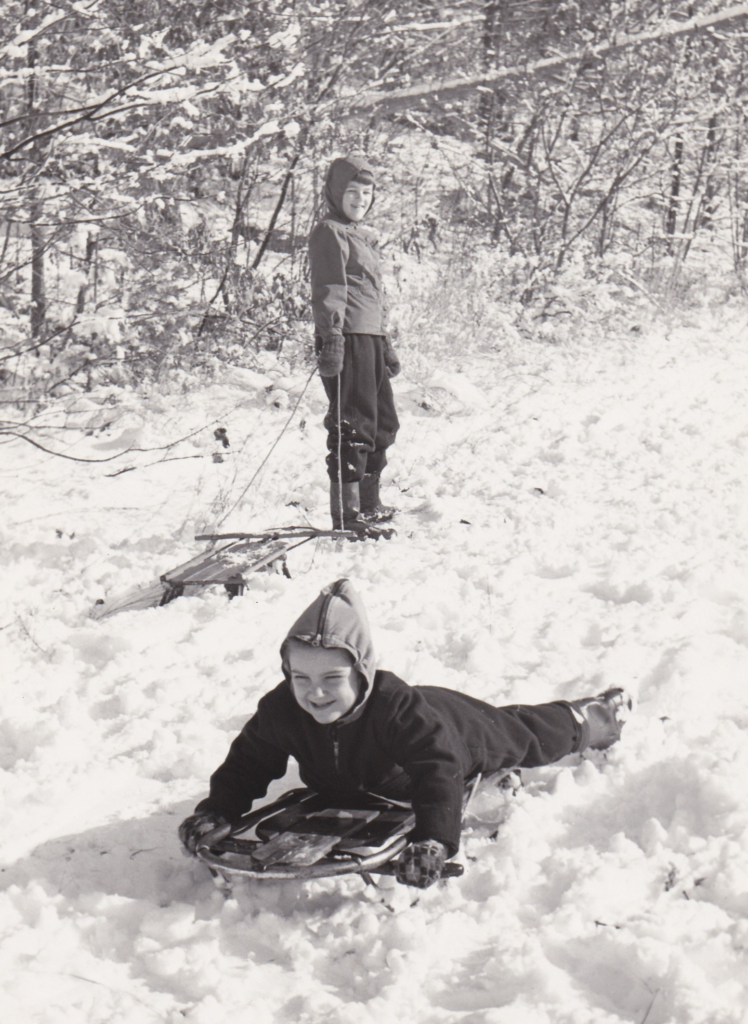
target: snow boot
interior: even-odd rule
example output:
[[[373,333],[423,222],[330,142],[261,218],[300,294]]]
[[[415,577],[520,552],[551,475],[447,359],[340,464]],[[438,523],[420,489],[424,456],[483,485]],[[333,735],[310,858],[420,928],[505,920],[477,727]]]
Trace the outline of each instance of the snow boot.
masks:
[[[358,480],[342,484],[342,491],[337,481],[331,481],[330,488],[330,506],[333,530],[343,530],[355,533],[362,539],[368,538],[373,539],[390,539],[394,534],[395,530],[382,528],[364,519],[360,513],[360,488]],[[342,500],[342,521],[341,518],[341,498]]]
[[[365,525],[360,517],[360,503],[359,482],[355,481],[339,485],[337,481],[330,481],[330,507],[333,529],[338,530],[357,530]]]
[[[360,516],[368,522],[382,522],[389,521],[398,510],[392,506],[383,505],[380,500],[380,473],[366,473],[360,483]]]
[[[611,746],[620,739],[622,729],[632,708],[632,699],[623,688],[612,688],[596,696],[569,702],[575,717],[580,724],[586,722],[589,728],[589,738],[587,747],[591,749],[604,750]]]

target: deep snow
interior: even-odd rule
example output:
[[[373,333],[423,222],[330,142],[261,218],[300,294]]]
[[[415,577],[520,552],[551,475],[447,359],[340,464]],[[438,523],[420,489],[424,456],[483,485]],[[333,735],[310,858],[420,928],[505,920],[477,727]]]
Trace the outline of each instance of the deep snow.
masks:
[[[290,556],[291,581],[276,573],[254,577],[246,596],[230,603],[221,591],[93,621],[88,610],[198,553],[193,534],[212,525],[241,530],[310,520],[326,526],[322,388],[313,380],[290,427],[241,505],[224,518],[289,416],[303,376],[269,394],[261,386],[288,371],[267,364],[268,379],[236,369],[202,392],[156,389],[146,396],[117,391],[66,401],[48,415],[47,443],[75,455],[101,459],[128,446],[149,447],[198,431],[169,453],[136,453],[99,466],[61,461],[18,442],[2,446],[2,762],[3,812],[0,909],[3,1020],[19,1024],[250,1021],[254,1024],[615,1024],[735,1024],[748,1020],[748,614],[746,320],[744,313],[680,327],[654,324],[642,334],[554,345],[509,340],[440,364],[429,381],[403,378],[395,382],[403,427],[387,473],[387,495],[406,508],[391,543],[311,543]],[[277,649],[288,625],[322,585],[350,575],[366,601],[382,664],[414,683],[440,683],[498,703],[571,698],[623,683],[638,699],[635,713],[614,750],[526,774],[525,786],[513,800],[484,790],[473,807],[461,852],[466,875],[420,894],[384,879],[376,890],[357,879],[308,883],[242,883],[226,901],[201,865],[181,856],[175,833],[261,694],[280,679]],[[224,463],[213,462],[213,428],[225,425],[233,445]],[[90,436],[51,427],[96,427]]]

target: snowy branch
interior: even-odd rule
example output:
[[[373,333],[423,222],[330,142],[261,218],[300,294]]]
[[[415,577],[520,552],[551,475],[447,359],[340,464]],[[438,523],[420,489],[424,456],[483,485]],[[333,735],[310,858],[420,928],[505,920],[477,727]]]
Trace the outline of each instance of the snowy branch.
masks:
[[[512,78],[543,74],[573,63],[598,59],[622,49],[710,29],[711,27],[748,16],[748,4],[739,4],[714,14],[695,17],[681,23],[667,22],[655,29],[631,35],[621,34],[606,43],[539,60],[532,63],[497,69],[479,75],[466,78],[450,78],[387,92],[369,90],[349,104],[348,115],[373,108],[386,109],[401,107],[430,96],[437,96],[441,100],[452,99],[482,87],[487,87]]]

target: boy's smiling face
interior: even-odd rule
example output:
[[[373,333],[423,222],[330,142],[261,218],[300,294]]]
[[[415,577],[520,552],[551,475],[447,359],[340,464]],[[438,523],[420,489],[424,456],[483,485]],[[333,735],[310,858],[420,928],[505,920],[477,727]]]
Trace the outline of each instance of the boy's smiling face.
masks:
[[[368,211],[373,201],[373,185],[352,181],[346,188],[341,200],[341,208],[346,217],[355,222],[361,221]]]
[[[338,648],[315,647],[301,641],[291,641],[288,646],[287,660],[290,673],[292,690],[297,703],[320,724],[332,724],[352,709],[358,700],[362,684],[350,654],[345,650]]]

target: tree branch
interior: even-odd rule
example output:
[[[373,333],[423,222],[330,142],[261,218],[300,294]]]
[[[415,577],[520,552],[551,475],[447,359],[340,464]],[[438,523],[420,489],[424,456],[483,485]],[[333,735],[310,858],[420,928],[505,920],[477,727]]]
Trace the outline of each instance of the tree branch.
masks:
[[[526,75],[533,75],[554,70],[570,63],[602,57],[625,48],[706,30],[713,26],[748,16],[748,3],[732,6],[714,14],[699,16],[677,24],[668,22],[655,29],[633,35],[619,34],[611,41],[603,44],[540,60],[534,63],[498,69],[476,76],[431,82],[389,92],[368,90],[351,103],[345,116],[352,116],[361,111],[376,107],[385,109],[406,106],[422,98],[437,95],[441,100],[456,98],[481,86],[490,86],[504,80]]]

